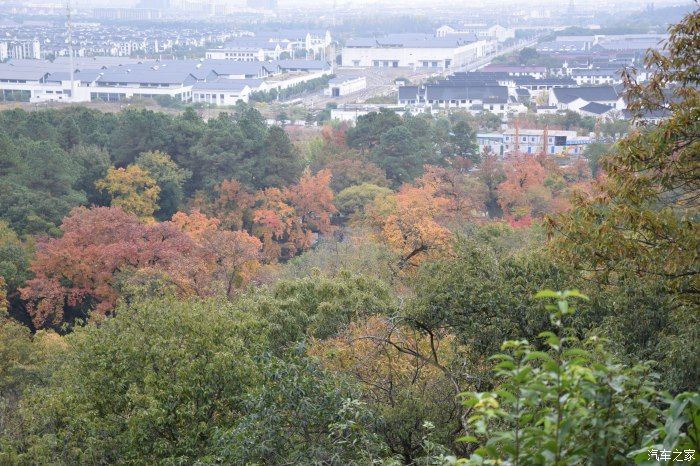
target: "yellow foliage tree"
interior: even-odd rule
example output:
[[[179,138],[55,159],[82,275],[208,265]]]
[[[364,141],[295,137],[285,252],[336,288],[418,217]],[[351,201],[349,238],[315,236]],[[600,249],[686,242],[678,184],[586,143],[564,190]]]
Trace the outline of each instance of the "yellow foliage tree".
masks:
[[[3,277],[0,276],[0,317],[6,314],[8,310],[7,294],[5,281]]]
[[[106,190],[112,199],[112,205],[122,208],[126,212],[131,213],[146,221],[152,221],[154,213],[158,207],[158,201],[160,190],[155,180],[150,176],[148,172],[137,165],[131,165],[126,168],[110,168],[105,178],[98,180],[95,184],[98,189]]]
[[[457,391],[448,368],[457,358],[457,348],[454,337],[448,334],[431,338],[410,327],[396,323],[389,318],[375,315],[365,320],[351,323],[348,329],[337,337],[321,341],[315,341],[310,351],[312,355],[319,357],[327,369],[339,373],[350,374],[364,384],[373,397],[388,403],[392,402],[393,390],[400,391],[412,386],[421,391],[426,390],[428,386],[446,382],[447,392]]]
[[[412,463],[422,437],[426,435],[425,422],[431,422],[437,430],[430,433],[450,444],[458,433],[464,432],[464,411],[456,396],[470,384],[462,371],[463,351],[452,334],[421,331],[402,323],[400,319],[383,316],[374,316],[350,324],[347,330],[336,337],[321,341],[313,340],[309,353],[318,358],[328,371],[356,380],[360,385],[364,399],[385,422],[382,427],[384,436],[393,452],[402,455],[406,464]]]

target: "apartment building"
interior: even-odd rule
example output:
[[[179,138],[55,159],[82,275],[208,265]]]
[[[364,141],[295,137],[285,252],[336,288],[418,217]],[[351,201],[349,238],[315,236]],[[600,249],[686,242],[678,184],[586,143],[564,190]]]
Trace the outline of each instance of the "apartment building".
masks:
[[[545,130],[539,129],[522,129],[518,130],[511,128],[502,132],[488,133],[480,133],[476,134],[477,145],[480,153],[490,152],[501,157],[518,152],[522,154],[537,154],[543,151],[550,155],[581,155],[587,146],[593,142],[591,138],[579,136],[575,131],[547,130],[547,142],[544,144]]]

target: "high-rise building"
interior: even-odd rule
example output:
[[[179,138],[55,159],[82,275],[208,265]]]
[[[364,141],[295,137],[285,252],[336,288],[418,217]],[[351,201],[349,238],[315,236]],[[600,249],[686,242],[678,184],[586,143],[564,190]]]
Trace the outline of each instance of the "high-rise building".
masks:
[[[0,61],[8,58],[17,59],[41,59],[41,45],[38,39],[31,41],[26,41],[6,42],[0,43]]]
[[[39,40],[35,39],[32,43],[32,58],[37,59],[41,59],[41,44]]]

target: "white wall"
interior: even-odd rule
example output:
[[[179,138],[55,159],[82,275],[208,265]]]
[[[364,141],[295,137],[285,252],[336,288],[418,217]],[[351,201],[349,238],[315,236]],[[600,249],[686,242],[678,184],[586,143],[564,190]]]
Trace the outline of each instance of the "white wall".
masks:
[[[342,96],[346,95],[366,89],[367,85],[366,77],[361,77],[359,78],[353,79],[340,83],[329,83],[328,88],[324,92],[325,95],[332,95],[333,89],[336,88],[339,90],[339,95]]]
[[[204,90],[193,90],[192,95],[192,103],[206,103],[211,105],[224,106],[234,106],[238,101],[249,102],[250,89],[247,85],[243,90],[239,91],[225,90],[212,90],[208,89]]]
[[[621,83],[622,79],[618,77],[608,76],[592,76],[581,75],[573,77],[576,82],[578,86],[599,85],[611,85]]]
[[[82,102],[89,101],[89,92],[86,97],[84,93],[79,92],[79,88],[76,83],[76,99],[70,99],[70,91],[71,87],[69,81],[62,83],[41,83],[37,82],[19,83],[0,83],[0,90],[17,91],[28,91],[31,93],[30,100],[31,103],[38,103],[52,101],[65,101]]]
[[[306,73],[297,75],[293,75],[285,79],[274,81],[264,81],[257,90],[264,91],[268,91],[272,89],[277,89],[279,90],[288,88],[298,84],[332,74],[331,69],[323,70],[311,73]]]
[[[548,143],[546,148],[548,154],[561,154],[565,153],[578,154],[584,152],[585,144],[562,146],[555,145],[555,136],[566,136],[568,141],[575,140],[585,141],[589,138],[578,137],[575,131],[551,131],[548,135]],[[542,143],[543,133],[541,130],[538,134],[533,134],[525,130],[520,134],[519,149],[521,153],[530,154],[535,154],[541,152],[543,147]],[[515,134],[511,131],[503,134],[504,151],[509,152],[515,150]]]
[[[335,109],[331,109],[331,120],[337,120],[355,123],[358,117],[366,115],[373,112],[379,112],[378,108],[365,109],[363,108],[339,108]],[[407,112],[414,116],[425,112],[414,108],[412,109],[394,108],[393,110],[399,115],[403,115]]]
[[[261,49],[256,52],[250,51],[234,51],[221,49],[223,50],[208,50],[205,55],[207,59],[226,60],[245,61],[249,62],[256,61],[264,61],[264,53]]]
[[[87,102],[91,100],[92,93],[115,94],[125,99],[146,95],[168,95],[175,98],[179,93],[181,100],[187,101],[191,99],[192,85],[166,88],[115,87],[90,86],[75,84],[74,95],[70,97],[71,86],[70,81],[64,81],[60,83],[0,83],[0,89],[13,90],[27,90],[31,92],[30,103],[38,103],[55,101],[74,102]]]

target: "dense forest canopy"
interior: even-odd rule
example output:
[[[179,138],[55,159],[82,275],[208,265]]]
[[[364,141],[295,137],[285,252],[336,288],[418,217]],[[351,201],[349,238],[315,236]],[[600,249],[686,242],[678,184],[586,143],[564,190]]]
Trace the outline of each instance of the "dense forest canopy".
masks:
[[[205,122],[192,108],[175,115],[132,109],[110,114],[84,108],[0,112],[0,464],[323,464],[602,465],[651,464],[650,449],[699,453],[700,445],[698,254],[698,175],[700,147],[700,13],[695,11],[674,27],[664,53],[650,53],[647,60],[656,73],[643,85],[627,74],[627,98],[636,112],[668,108],[673,116],[657,125],[635,124],[616,146],[596,144],[581,158],[564,162],[546,154],[518,154],[504,158],[477,149],[476,133],[494,122],[457,112],[444,117],[402,116],[386,110],[360,117],[354,127],[334,123],[304,134],[268,124],[256,109],[244,104]],[[584,128],[588,123],[563,114],[561,126]]]

